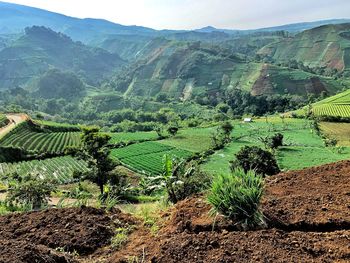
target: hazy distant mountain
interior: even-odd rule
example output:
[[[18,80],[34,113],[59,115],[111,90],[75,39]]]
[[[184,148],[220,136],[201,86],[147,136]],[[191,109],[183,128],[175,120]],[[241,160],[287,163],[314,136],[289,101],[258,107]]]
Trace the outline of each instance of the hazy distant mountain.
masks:
[[[101,36],[113,34],[142,34],[146,35],[155,32],[155,30],[149,28],[136,26],[126,26],[99,19],[79,19],[59,14],[36,8],[3,2],[0,2],[0,34],[10,34],[23,32],[24,28],[35,25],[49,27],[55,31],[64,33],[76,40],[87,42],[89,42]]]
[[[279,26],[263,28],[248,30],[226,29],[220,29],[210,26],[195,30],[197,32],[207,33],[216,32],[221,32],[229,34],[245,34],[257,32],[261,32],[282,31],[287,31],[293,33],[299,32],[317,27],[324,25],[331,24],[335,24],[350,23],[350,19],[334,19],[330,20],[323,20],[311,22],[307,22],[288,24]]]
[[[73,39],[89,43],[116,35],[127,35],[150,36],[154,37],[159,36],[169,36],[174,39],[181,40],[206,40],[212,36],[214,40],[227,38],[227,34],[232,35],[243,35],[257,32],[276,31],[284,30],[291,32],[298,32],[325,24],[336,24],[350,22],[350,19],[340,19],[301,23],[252,30],[218,29],[210,26],[192,31],[178,30],[164,30],[158,31],[150,28],[139,26],[127,26],[100,19],[82,19],[71,17],[41,9],[4,2],[0,2],[0,34],[16,34],[22,32],[26,27],[35,25],[49,27],[55,31],[64,33]]]

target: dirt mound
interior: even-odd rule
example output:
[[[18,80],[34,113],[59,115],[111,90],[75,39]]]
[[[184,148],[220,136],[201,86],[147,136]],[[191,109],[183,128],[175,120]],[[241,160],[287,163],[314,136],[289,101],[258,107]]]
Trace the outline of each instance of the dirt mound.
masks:
[[[290,230],[295,229],[301,229],[309,231],[330,231],[340,229],[350,229],[350,161],[345,161],[306,169],[298,171],[293,171],[267,178],[266,197],[263,203],[264,214],[270,219],[270,224],[274,224],[279,227],[283,227]]]
[[[59,255],[58,253],[53,250],[51,250],[44,246],[36,245],[23,241],[14,241],[0,240],[0,251],[1,249],[0,258],[1,263],[5,262],[18,263],[26,262],[30,263],[34,262],[39,263],[75,263],[76,261],[71,259],[68,257],[63,255]]]
[[[350,231],[345,231],[325,233],[286,232],[274,229],[269,230],[265,230],[245,232],[231,232],[225,231],[221,233],[213,232],[201,232],[197,234],[182,233],[175,235],[169,235],[160,245],[158,254],[152,258],[152,262],[240,262],[345,262],[350,261],[350,250],[349,245]]]
[[[150,260],[154,262],[335,262],[350,262],[350,206],[350,161],[344,161],[328,165],[281,174],[268,178],[266,185],[266,195],[262,208],[268,220],[269,227],[263,230],[249,231],[245,232],[237,231],[231,222],[220,216],[216,218],[210,215],[210,207],[206,202],[204,197],[194,197],[179,203],[171,210],[165,225],[160,234],[158,251]]]
[[[103,247],[109,244],[111,239],[114,234],[114,229],[120,227],[134,223],[132,219],[118,210],[117,209],[110,213],[106,213],[104,210],[86,207],[80,208],[52,209],[43,211],[20,214],[12,214],[0,217],[0,247],[3,245],[7,252],[5,253],[1,253],[0,262],[33,262],[71,262],[64,259],[58,258],[53,255],[50,251],[57,250],[63,250],[66,252],[76,252],[80,255],[85,255],[93,252],[99,248]],[[27,259],[26,254],[33,250],[33,256],[38,255],[38,258],[43,258],[44,261]],[[11,256],[11,251],[16,251],[13,257],[5,257],[6,253]],[[44,259],[48,255],[48,259]]]

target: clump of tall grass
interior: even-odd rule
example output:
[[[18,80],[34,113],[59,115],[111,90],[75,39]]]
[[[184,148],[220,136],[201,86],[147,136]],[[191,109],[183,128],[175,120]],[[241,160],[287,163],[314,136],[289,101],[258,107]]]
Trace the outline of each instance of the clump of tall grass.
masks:
[[[243,169],[239,168],[235,168],[231,174],[222,174],[217,176],[213,181],[210,193],[209,192],[208,199],[209,203],[213,206],[213,211],[222,214],[235,222],[238,227],[244,230],[265,226],[264,216],[263,215],[259,208],[261,199],[264,193],[264,182],[262,177],[258,175],[253,171],[250,170],[245,173]]]

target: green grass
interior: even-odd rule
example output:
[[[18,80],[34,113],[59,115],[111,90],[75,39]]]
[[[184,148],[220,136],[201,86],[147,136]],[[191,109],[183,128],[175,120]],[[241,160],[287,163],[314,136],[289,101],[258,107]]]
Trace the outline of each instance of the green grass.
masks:
[[[209,158],[207,162],[202,165],[202,169],[212,174],[225,173],[230,172],[229,162],[235,158],[234,156],[243,146],[248,145],[250,146],[255,145],[264,147],[257,137],[261,136],[271,135],[277,132],[284,134],[284,142],[285,146],[278,150],[276,155],[278,163],[281,169],[286,170],[300,169],[346,159],[350,158],[350,148],[345,148],[343,153],[340,154],[330,148],[325,148],[322,139],[313,132],[304,120],[296,119],[285,119],[285,124],[278,118],[274,118],[269,120],[268,124],[262,119],[250,124],[236,124],[232,134],[237,138],[224,149],[217,152]],[[269,126],[271,130],[272,122],[276,131],[269,131]],[[289,130],[282,130],[287,123]]]
[[[212,127],[210,128],[194,128],[184,129],[179,131],[176,136],[164,140],[158,141],[160,143],[181,149],[196,153],[203,152],[211,147],[211,134],[215,133],[216,127]]]
[[[156,132],[152,131],[150,132],[127,132],[113,133],[109,133],[109,134],[111,137],[109,143],[114,144],[116,144],[122,142],[134,141],[149,140],[156,139],[158,136]]]

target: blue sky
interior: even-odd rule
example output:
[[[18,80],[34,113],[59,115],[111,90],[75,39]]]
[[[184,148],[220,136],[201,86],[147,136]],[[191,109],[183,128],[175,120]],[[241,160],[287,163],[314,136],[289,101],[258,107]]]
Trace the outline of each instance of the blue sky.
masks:
[[[83,18],[89,17],[94,18],[103,18],[118,23],[128,25],[138,25],[150,27],[158,29],[191,29],[200,28],[209,25],[220,28],[243,29],[259,28],[298,22],[311,21],[336,18],[350,18],[350,0],[12,0],[4,1],[37,7],[71,16]]]

